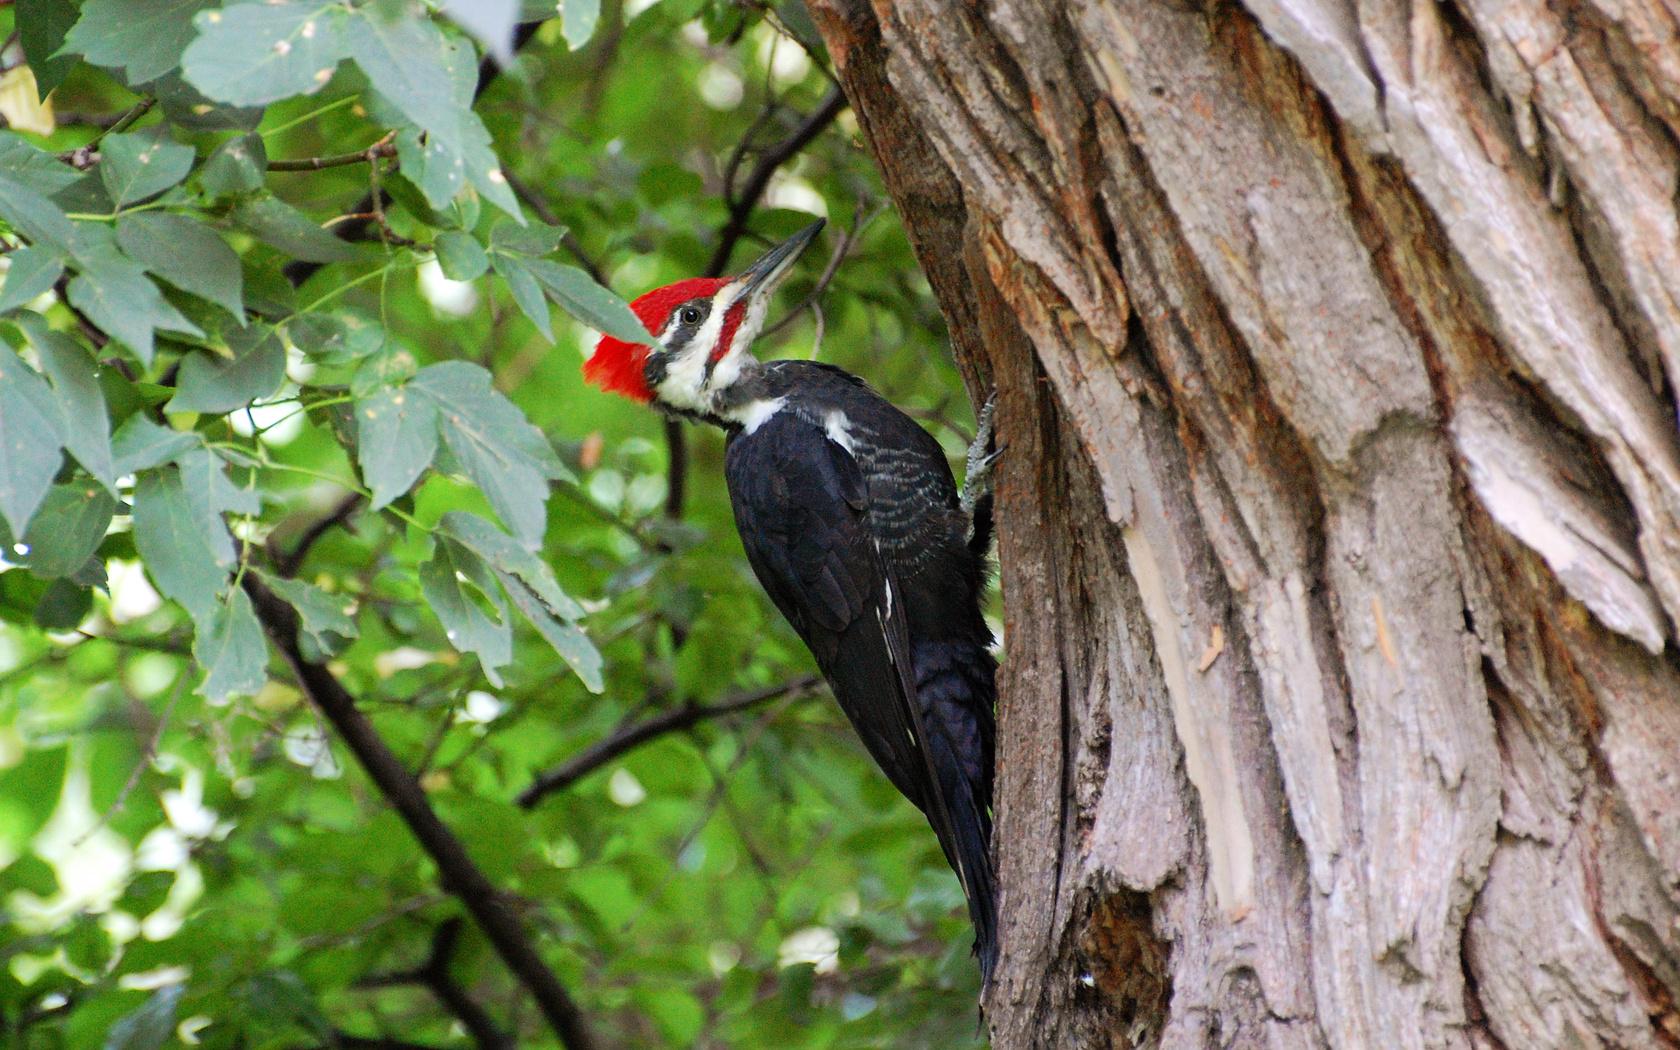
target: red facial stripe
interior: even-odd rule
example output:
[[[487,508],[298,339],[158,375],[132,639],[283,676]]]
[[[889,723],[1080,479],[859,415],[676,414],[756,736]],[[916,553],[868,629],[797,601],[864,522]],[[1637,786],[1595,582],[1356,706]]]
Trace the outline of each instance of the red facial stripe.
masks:
[[[718,341],[710,356],[710,361],[715,364],[729,353],[733,339],[744,318],[746,304],[744,301],[733,304],[726,313]]]
[[[619,393],[644,403],[652,401],[655,395],[646,383],[646,366],[651,350],[651,345],[628,343],[610,336],[604,336],[597,343],[594,354],[583,365],[585,380],[607,391]],[[673,310],[682,303],[695,298],[710,297],[728,281],[722,278],[698,278],[678,282],[648,292],[630,304],[633,311],[651,333],[662,333]]]

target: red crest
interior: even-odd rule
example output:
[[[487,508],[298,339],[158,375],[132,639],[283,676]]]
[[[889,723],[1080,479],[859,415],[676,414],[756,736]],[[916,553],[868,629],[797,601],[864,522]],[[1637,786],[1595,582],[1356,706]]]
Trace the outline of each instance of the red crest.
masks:
[[[628,343],[611,336],[602,336],[593,354],[583,365],[585,380],[607,391],[619,393],[643,403],[652,402],[655,393],[647,386],[645,375],[647,360],[651,350],[650,345]],[[727,278],[693,278],[655,289],[639,297],[629,305],[648,330],[655,335],[662,333],[675,306],[695,298],[712,296],[727,282]],[[727,338],[719,342],[727,346]]]

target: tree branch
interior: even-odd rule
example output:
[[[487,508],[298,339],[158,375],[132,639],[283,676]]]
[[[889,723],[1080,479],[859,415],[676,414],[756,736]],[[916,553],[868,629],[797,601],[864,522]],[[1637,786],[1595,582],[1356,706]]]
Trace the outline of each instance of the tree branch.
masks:
[[[313,546],[332,528],[345,524],[361,506],[363,498],[359,493],[351,492],[344,496],[332,511],[309,526],[302,534],[289,552],[280,552],[270,540],[269,554],[278,575],[285,578],[290,578],[296,575]]]
[[[291,606],[272,593],[255,573],[246,573],[242,582],[268,635],[293,672],[302,691],[334,727],[378,789],[393,806],[438,868],[443,886],[460,900],[517,980],[529,991],[548,1023],[569,1050],[592,1050],[597,1044],[577,1004],[548,967],[495,888],[432,809],[423,789],[376,731],[345,688],[326,666],[305,659],[298,644],[299,621]]]
[[[627,753],[660,736],[690,728],[704,721],[745,711],[780,698],[811,691],[821,683],[819,676],[807,675],[774,686],[743,692],[710,705],[687,703],[637,723],[622,725],[611,734],[537,777],[517,798],[518,805],[530,810],[548,795],[565,789],[578,780]]]
[[[373,162],[381,158],[396,156],[396,149],[393,132],[365,149],[334,155],[287,160],[270,160],[267,165],[267,170],[288,172],[315,171],[334,167]]]
[[[729,216],[719,233],[718,242],[703,275],[710,277],[722,276],[736,246],[746,231],[751,217],[776,170],[817,137],[847,106],[846,98],[838,86],[833,86],[816,109],[796,126],[792,133],[760,154],[738,197],[729,201],[729,185],[724,187]],[[666,418],[664,428],[668,451],[668,485],[665,514],[673,519],[682,517],[686,496],[686,434],[680,421]],[[732,157],[730,181],[738,161]]]
[[[404,985],[419,985],[429,990],[461,1025],[482,1050],[511,1050],[514,1042],[499,1029],[487,1012],[472,999],[450,974],[450,966],[463,924],[459,918],[450,918],[434,929],[431,948],[427,960],[414,969],[393,974],[370,977],[357,982],[359,987],[374,988]]]

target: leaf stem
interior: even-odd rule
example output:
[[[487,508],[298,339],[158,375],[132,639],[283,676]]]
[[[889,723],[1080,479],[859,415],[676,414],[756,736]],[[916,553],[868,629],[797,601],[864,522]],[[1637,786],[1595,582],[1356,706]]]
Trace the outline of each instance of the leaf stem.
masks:
[[[260,132],[262,136],[266,137],[278,134],[293,128],[325,114],[353,103],[359,98],[359,94],[352,94],[301,115],[276,127]]]

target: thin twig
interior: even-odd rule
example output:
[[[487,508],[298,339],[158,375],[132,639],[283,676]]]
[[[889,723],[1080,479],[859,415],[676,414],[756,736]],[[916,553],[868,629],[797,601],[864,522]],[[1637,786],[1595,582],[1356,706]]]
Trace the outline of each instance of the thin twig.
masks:
[[[352,492],[341,498],[333,510],[310,525],[301,535],[290,551],[282,553],[277,550],[271,537],[269,546],[271,559],[278,575],[284,578],[290,578],[296,575],[313,546],[331,529],[346,524],[361,506],[363,499],[360,493]]]
[[[863,231],[888,206],[883,202],[865,216],[863,200],[859,200],[854,211],[853,224],[850,230],[842,231],[828,262],[810,294],[786,315],[761,333],[761,337],[773,335],[789,325],[806,309],[817,306],[823,294],[836,275],[845,258],[860,239]]]
[[[401,817],[437,867],[443,886],[460,900],[515,978],[526,988],[554,1032],[569,1050],[591,1050],[598,1045],[579,1006],[548,966],[500,894],[433,809],[423,789],[360,710],[354,698],[327,666],[306,659],[299,646],[299,619],[292,607],[269,590],[257,573],[245,574],[242,583],[269,637],[291,669],[302,692],[329,721],[378,789]]]
[[[515,800],[520,807],[530,809],[548,795],[565,789],[583,777],[658,737],[690,728],[704,721],[745,711],[772,701],[809,692],[819,686],[820,678],[807,675],[777,685],[744,692],[709,705],[689,703],[670,709],[638,723],[622,725],[611,734],[537,777]]]
[[[508,185],[522,202],[536,214],[540,221],[551,227],[562,225],[547,201],[526,182],[510,171],[504,171]],[[561,235],[560,243],[597,284],[606,284],[603,274],[596,262],[586,253],[576,235],[569,228]]]
[[[393,132],[363,150],[325,156],[293,159],[280,159],[268,161],[267,169],[271,171],[292,172],[316,171],[336,167],[373,162],[397,155]]]
[[[728,203],[728,218],[719,233],[717,245],[703,275],[713,278],[722,275],[775,171],[817,137],[845,108],[848,101],[836,85],[830,90],[816,109],[800,123],[789,136],[760,154],[738,198]],[[666,418],[664,425],[668,454],[668,482],[665,515],[673,520],[682,517],[685,505],[687,460],[686,437],[682,424],[674,418]]]

